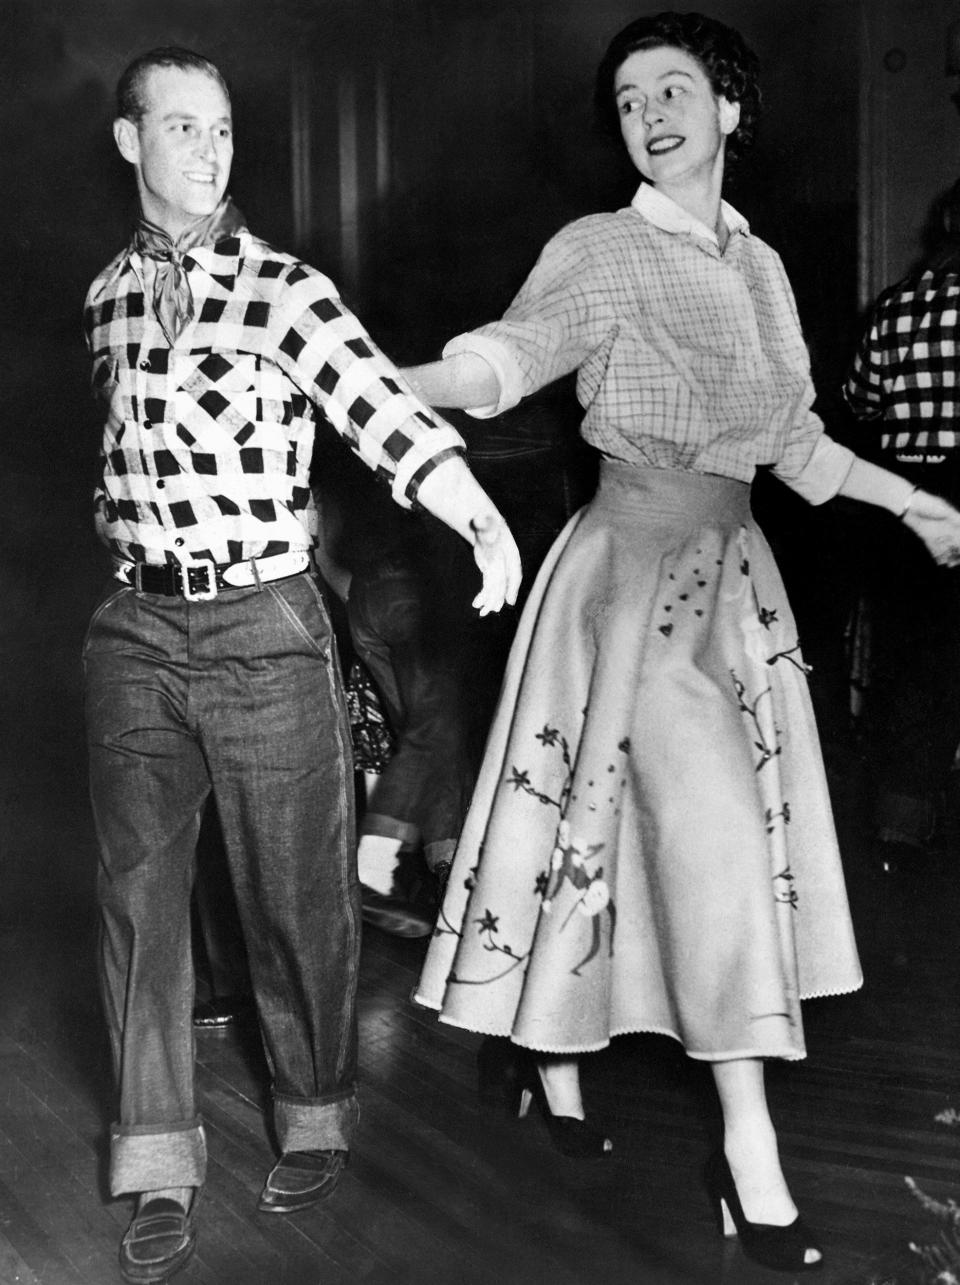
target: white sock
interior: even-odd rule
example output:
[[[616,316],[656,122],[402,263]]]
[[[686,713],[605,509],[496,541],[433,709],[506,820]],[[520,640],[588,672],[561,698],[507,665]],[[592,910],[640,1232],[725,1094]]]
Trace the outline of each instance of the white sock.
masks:
[[[358,847],[358,869],[360,883],[386,896],[391,895],[402,839],[376,835],[362,835]]]

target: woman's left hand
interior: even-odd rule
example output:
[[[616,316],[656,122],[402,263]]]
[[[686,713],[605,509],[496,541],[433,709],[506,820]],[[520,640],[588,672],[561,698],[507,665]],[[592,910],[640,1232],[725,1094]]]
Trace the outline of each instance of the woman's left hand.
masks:
[[[911,496],[907,510],[901,519],[923,542],[932,556],[938,564],[949,567],[960,565],[960,512],[944,499],[919,489]]]

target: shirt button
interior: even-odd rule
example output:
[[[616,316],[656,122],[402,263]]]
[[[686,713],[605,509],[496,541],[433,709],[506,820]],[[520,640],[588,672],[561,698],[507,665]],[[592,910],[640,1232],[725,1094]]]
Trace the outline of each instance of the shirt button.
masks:
[[[152,429],[152,421],[148,420],[144,420],[142,423],[142,427],[146,430]]]
[[[151,363],[147,358],[139,362],[139,368],[143,371],[149,371],[151,368]]]
[[[177,537],[174,542],[177,547],[182,547],[185,542],[183,538]]]
[[[159,489],[163,489],[165,486],[165,481],[162,479],[158,479],[156,482],[156,487]]]

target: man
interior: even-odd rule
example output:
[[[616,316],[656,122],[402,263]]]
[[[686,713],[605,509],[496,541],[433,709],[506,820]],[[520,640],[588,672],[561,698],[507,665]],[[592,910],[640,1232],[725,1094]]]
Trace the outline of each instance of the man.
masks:
[[[91,793],[100,851],[102,987],[119,1082],[120,1113],[111,1138],[110,1190],[139,1196],[120,1250],[121,1272],[131,1283],[165,1280],[188,1261],[195,1245],[197,1204],[205,1173],[205,1137],[194,1105],[189,901],[199,820],[208,794],[215,797],[236,894],[272,1085],[275,1129],[281,1152],[259,1199],[262,1212],[290,1213],[331,1194],[345,1164],[357,1115],[355,998],[359,913],[353,830],[353,787],[343,699],[327,614],[310,569],[311,496],[308,475],[316,413],[324,414],[405,507],[417,501],[473,543],[484,583],[475,603],[483,614],[515,599],[520,566],[512,536],[462,461],[460,437],[417,400],[320,273],[252,237],[226,193],[233,151],[229,93],[217,67],[190,51],[161,48],[139,57],[120,78],[114,140],[135,173],[142,215],[130,244],[93,283],[84,319],[105,423],[96,512],[97,531],[113,556],[114,585],[95,612],[84,651]]]
[[[960,582],[955,571],[934,565],[921,544],[899,524],[889,524],[877,532],[869,563],[879,573],[870,586],[872,616],[871,679],[868,709],[874,801],[875,861],[882,872],[917,873],[938,819],[937,811],[960,740]],[[930,241],[922,265],[882,293],[874,305],[843,390],[853,414],[870,426],[878,461],[955,504],[960,503],[960,363],[956,343],[960,288],[960,186],[958,182],[936,203],[930,223]]]

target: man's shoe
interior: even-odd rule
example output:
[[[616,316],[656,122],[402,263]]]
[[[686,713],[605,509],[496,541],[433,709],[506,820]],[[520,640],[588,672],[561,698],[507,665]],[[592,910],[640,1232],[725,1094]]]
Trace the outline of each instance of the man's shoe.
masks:
[[[254,1014],[254,1006],[251,997],[238,995],[213,996],[194,1005],[192,1020],[195,1028],[201,1030],[219,1030],[251,1019]]]
[[[415,904],[401,898],[382,894],[365,885],[361,885],[362,909],[362,918],[364,922],[394,936],[411,939],[422,938],[432,934],[434,927],[434,917]]]
[[[120,1270],[124,1280],[134,1285],[164,1282],[186,1265],[192,1257],[196,1243],[195,1215],[199,1201],[199,1190],[195,1190],[189,1211],[172,1199],[158,1198],[144,1203],[135,1214],[122,1239],[119,1254]]]
[[[348,1161],[349,1153],[343,1150],[309,1150],[285,1152],[268,1175],[258,1203],[258,1209],[263,1212],[283,1214],[292,1213],[309,1207],[332,1194]]]

